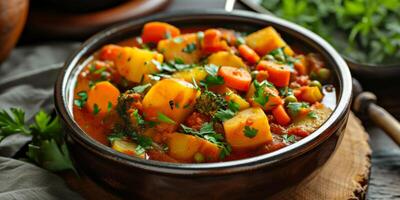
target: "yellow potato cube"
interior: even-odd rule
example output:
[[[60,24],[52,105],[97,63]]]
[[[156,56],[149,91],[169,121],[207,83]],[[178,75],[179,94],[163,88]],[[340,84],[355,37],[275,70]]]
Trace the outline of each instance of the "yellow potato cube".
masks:
[[[232,53],[225,51],[220,51],[209,56],[208,60],[208,64],[213,64],[219,66],[229,66],[239,68],[243,68],[247,69],[247,65],[245,64],[241,58]]]
[[[166,116],[175,121],[176,125],[177,124],[181,123],[192,111],[197,98],[201,92],[194,88],[192,84],[182,80],[171,78],[173,79],[164,79],[156,83],[147,93],[144,98],[142,102],[143,106],[143,111],[146,119],[149,120],[161,122],[158,118],[160,113]]]
[[[272,27],[270,26],[263,29],[257,31],[248,35],[245,39],[247,45],[254,50],[261,56],[263,56],[267,54],[273,50],[281,47],[285,47],[284,51],[287,55],[291,56],[295,55],[293,51],[281,37],[280,34]]]
[[[178,59],[182,60],[185,64],[192,64],[197,63],[200,59],[201,55],[201,51],[199,49],[199,42],[197,36],[197,34],[185,34],[169,39],[167,39],[159,41],[157,48],[159,52],[162,52],[165,58],[165,60],[170,61],[174,61]]]
[[[205,67],[195,67],[189,69],[177,72],[175,72],[172,76],[172,77],[184,80],[191,83],[192,83],[194,79],[198,84],[201,80],[206,79],[207,73],[204,68]]]
[[[264,112],[261,108],[249,108],[239,112],[236,116],[224,122],[223,125],[225,132],[225,137],[228,143],[231,145],[232,149],[237,150],[250,149],[255,148],[272,141],[272,136],[269,125],[268,119]],[[246,136],[245,131],[246,126],[252,129],[256,129],[256,135],[252,136],[253,137]]]
[[[128,80],[133,82],[138,83],[142,80],[144,75],[154,73],[158,71],[157,67],[154,61],[161,63],[163,62],[163,55],[156,52],[151,51],[134,47],[133,48],[129,47],[124,47],[122,52],[117,58],[116,62],[116,66],[119,73]]]
[[[113,141],[112,146],[113,149],[119,152],[130,155],[135,156],[141,158],[145,158],[145,153],[143,153],[139,155],[136,154],[136,150],[135,150],[137,146],[136,144],[131,142],[125,141],[121,139],[116,139],[118,140]]]

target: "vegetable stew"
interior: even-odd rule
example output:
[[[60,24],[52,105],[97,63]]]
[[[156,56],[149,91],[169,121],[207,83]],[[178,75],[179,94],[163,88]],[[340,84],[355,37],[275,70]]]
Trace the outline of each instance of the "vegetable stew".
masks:
[[[88,60],[79,75],[74,93],[74,118],[84,131],[94,139],[120,152],[140,158],[170,162],[193,163],[216,162],[241,159],[268,153],[292,144],[313,133],[330,115],[336,104],[336,92],[331,80],[330,71],[320,56],[311,52],[305,53],[299,49],[291,48],[273,27],[268,27],[249,34],[229,29],[213,28],[180,29],[170,24],[159,22],[150,22],[144,25],[141,36],[116,44],[105,45]]]

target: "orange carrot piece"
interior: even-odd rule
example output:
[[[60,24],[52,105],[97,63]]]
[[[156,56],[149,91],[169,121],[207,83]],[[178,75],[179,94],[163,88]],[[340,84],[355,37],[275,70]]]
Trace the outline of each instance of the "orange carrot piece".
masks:
[[[180,35],[180,30],[176,27],[167,23],[161,22],[150,22],[145,24],[142,33],[142,41],[145,43],[151,42],[156,43],[161,40],[166,39],[167,39]]]
[[[222,32],[216,29],[209,29],[204,32],[204,36],[202,44],[202,51],[205,53],[212,53],[220,51],[226,50],[229,48],[226,42],[227,41],[222,40]]]
[[[243,91],[247,91],[249,89],[251,82],[252,79],[250,73],[244,69],[240,68],[231,67],[227,66],[222,66],[224,67],[220,67],[218,74],[222,77],[224,78],[225,84],[229,87],[239,90]]]
[[[306,75],[308,74],[307,65],[307,61],[304,55],[301,55],[297,57],[299,59],[295,62],[294,63],[294,67],[299,74],[300,75]]]
[[[99,59],[105,61],[103,60],[108,60],[112,61],[116,60],[118,56],[121,52],[122,51],[122,47],[117,45],[109,44],[110,45],[105,45],[101,50],[99,55]]]
[[[257,70],[264,70],[268,71],[269,76],[268,80],[278,87],[284,87],[289,85],[290,77],[290,70],[287,66],[272,62],[273,61],[266,61],[262,60],[264,61],[260,61],[258,65],[256,67]]]
[[[302,89],[301,99],[312,104],[316,102],[322,101],[323,95],[320,90],[317,86],[311,86],[313,87],[307,86],[303,86]]]
[[[274,117],[278,124],[285,126],[289,124],[291,120],[285,109],[284,109],[283,105],[280,105],[278,106],[272,110],[272,113]]]
[[[118,102],[118,98],[120,94],[119,90],[113,85],[110,82],[106,81],[96,83],[90,90],[89,89],[87,102],[86,104],[89,111],[96,115],[99,114],[99,115],[103,115],[107,113],[116,106]]]
[[[248,46],[243,44],[239,46],[238,49],[240,55],[251,64],[256,64],[260,59],[260,58],[256,52]]]

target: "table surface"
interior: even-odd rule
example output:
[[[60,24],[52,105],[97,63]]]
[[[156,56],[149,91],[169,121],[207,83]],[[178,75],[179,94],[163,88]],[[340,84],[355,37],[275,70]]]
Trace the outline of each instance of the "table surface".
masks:
[[[372,158],[372,166],[367,197],[369,199],[400,199],[400,149],[383,131],[367,122],[363,123],[370,136],[370,143],[373,151]],[[187,9],[223,9],[225,0],[174,0],[166,10],[167,11],[173,11]],[[240,10],[249,10],[244,5],[237,1],[235,5],[235,9]],[[400,112],[398,113],[392,113],[400,117]],[[390,108],[399,108],[398,106]],[[368,79],[364,83],[368,83]],[[393,102],[393,99],[389,100]],[[388,111],[394,111],[392,109]]]

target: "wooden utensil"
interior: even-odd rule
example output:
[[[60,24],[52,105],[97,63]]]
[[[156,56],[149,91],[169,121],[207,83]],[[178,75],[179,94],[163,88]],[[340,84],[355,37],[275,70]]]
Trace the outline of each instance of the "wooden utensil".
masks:
[[[379,127],[385,131],[393,140],[396,144],[400,146],[400,123],[388,112],[383,108],[376,104],[377,98],[373,93],[369,92],[364,92],[361,85],[357,80],[353,78],[353,96],[355,97],[353,103],[353,107],[352,105],[354,111],[361,115],[367,115],[371,121],[372,121]]]
[[[0,42],[1,46],[0,51],[0,62],[4,60],[9,54],[14,47],[17,42],[22,31],[24,27],[28,11],[28,7],[29,1],[27,0],[2,0],[0,3]]]

